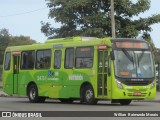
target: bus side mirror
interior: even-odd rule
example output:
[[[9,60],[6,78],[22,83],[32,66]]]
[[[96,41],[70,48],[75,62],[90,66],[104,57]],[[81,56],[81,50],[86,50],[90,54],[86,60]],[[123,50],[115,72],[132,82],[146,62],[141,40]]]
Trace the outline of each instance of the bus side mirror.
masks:
[[[111,51],[110,54],[111,60],[115,60],[115,58],[114,51]]]

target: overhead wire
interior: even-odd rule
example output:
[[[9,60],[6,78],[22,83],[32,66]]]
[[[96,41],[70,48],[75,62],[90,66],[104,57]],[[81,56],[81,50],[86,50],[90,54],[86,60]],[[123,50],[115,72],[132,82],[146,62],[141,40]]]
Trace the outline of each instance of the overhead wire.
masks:
[[[8,15],[4,15],[0,16],[0,18],[12,17],[22,15],[31,13],[39,11],[46,9],[48,8],[46,7],[42,8],[41,8],[34,10],[25,12],[13,14]]]

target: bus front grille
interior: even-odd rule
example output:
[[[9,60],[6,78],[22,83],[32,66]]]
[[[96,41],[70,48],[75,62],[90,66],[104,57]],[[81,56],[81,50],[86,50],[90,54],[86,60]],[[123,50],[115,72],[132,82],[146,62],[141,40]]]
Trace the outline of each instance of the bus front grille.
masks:
[[[148,85],[152,82],[150,81],[131,81],[127,80],[127,82],[126,80],[124,84],[131,86],[139,86]]]

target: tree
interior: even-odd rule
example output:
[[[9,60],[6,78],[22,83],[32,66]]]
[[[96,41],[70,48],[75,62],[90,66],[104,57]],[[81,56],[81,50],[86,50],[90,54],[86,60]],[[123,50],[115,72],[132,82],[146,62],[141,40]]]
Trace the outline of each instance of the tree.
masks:
[[[25,36],[22,35],[18,36],[13,36],[12,35],[11,40],[8,46],[13,46],[26,45],[30,45],[34,43],[36,43],[36,41],[31,39],[29,36]]]
[[[9,37],[10,36],[9,31],[8,29],[2,28],[4,29],[0,29],[0,35],[1,37],[4,36],[2,37],[7,36]]]
[[[4,28],[2,29],[0,29],[0,66],[3,62],[4,53],[6,48],[6,47],[11,46],[26,45],[32,44],[36,42],[35,40],[30,39],[30,37],[24,36],[20,35],[22,36],[13,36],[9,34],[9,30],[8,30]]]
[[[2,64],[3,60],[4,52],[7,46],[8,46],[8,42],[10,41],[10,35],[8,29],[3,29],[5,28],[1,29],[0,30],[0,66]]]
[[[47,2],[48,7],[50,8],[49,17],[62,24],[63,25],[59,28],[52,27],[50,23],[41,22],[42,24],[41,30],[46,36],[50,38],[64,37],[79,36],[77,35],[84,36],[93,36],[98,37],[111,36],[111,24],[110,15],[111,17],[110,10],[110,0],[46,0]],[[134,17],[146,11],[150,8],[150,0],[138,0],[137,3],[134,3],[130,0],[115,0],[114,4],[115,8],[116,34],[117,37],[136,37],[141,33],[144,38],[147,32],[147,34],[152,30],[150,26],[155,23],[156,23],[160,22],[160,14],[154,15],[149,16],[151,17],[143,18],[139,17],[141,18],[135,20]]]

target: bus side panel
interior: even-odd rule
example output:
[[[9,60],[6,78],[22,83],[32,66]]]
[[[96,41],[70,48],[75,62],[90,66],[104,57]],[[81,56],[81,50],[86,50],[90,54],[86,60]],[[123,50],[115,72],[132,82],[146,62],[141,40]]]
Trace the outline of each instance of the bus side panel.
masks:
[[[83,72],[77,71],[68,72],[67,70],[61,71],[51,70],[41,71],[35,73],[34,76],[35,82],[37,83],[39,92],[39,96],[45,96],[53,98],[79,98],[80,96],[80,87],[83,82],[87,81],[95,84],[94,75],[92,71],[93,70],[83,70]],[[49,72],[49,76],[48,74]],[[89,74],[86,74],[87,73]]]
[[[33,75],[31,74],[35,73],[31,70],[30,71],[28,70],[21,70],[19,75],[18,84],[18,94],[22,96],[26,96],[27,94],[26,95],[27,91],[27,86],[30,81],[34,81]]]
[[[81,97],[79,95],[79,86],[64,86],[52,85],[54,86],[50,85],[39,85],[38,90],[39,88],[39,96],[45,96],[51,98],[77,98]]]
[[[92,72],[95,70],[89,69],[75,69],[69,72],[66,69],[65,72],[66,70],[66,75],[64,76],[65,80],[64,78],[63,82],[64,80],[63,85],[64,86],[61,92],[60,93],[60,97],[66,97],[70,98],[68,97],[75,98],[80,98],[80,89],[81,85],[85,82],[91,83],[92,87],[95,87],[93,86],[95,82],[95,81],[94,77],[96,76],[95,72]]]
[[[38,88],[39,96],[44,96],[48,97],[57,98],[59,97],[59,93],[58,93],[62,88],[63,87],[62,84],[63,81],[61,79],[63,75],[63,73],[62,72],[58,72],[53,70],[36,70],[35,74],[33,74],[33,79],[34,77],[35,83],[36,83]]]
[[[3,85],[3,91],[9,95],[12,95],[13,93],[13,79],[12,81],[13,77],[13,73],[12,75],[10,71],[3,71],[3,77],[2,75]]]

